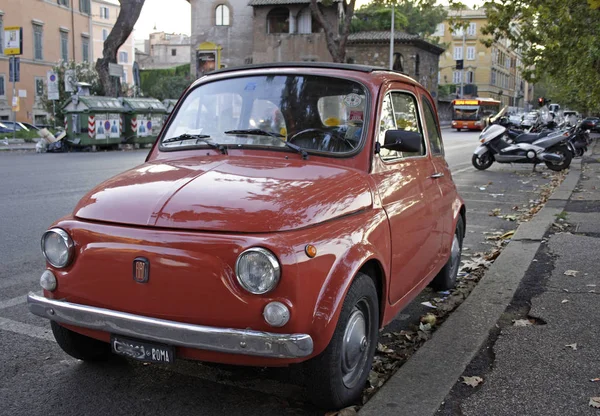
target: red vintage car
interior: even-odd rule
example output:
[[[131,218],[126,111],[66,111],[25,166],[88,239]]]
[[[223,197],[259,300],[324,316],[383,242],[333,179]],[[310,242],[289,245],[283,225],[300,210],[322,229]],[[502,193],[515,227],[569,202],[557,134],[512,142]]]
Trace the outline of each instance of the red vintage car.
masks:
[[[314,401],[323,407],[338,408],[356,402],[364,388],[378,339],[378,330],[393,319],[427,284],[443,290],[455,285],[465,227],[465,206],[456,189],[446,162],[435,105],[428,91],[409,77],[383,69],[354,65],[306,63],[252,66],[218,71],[196,81],[181,98],[144,163],[97,186],[80,201],[71,215],[56,222],[42,237],[42,248],[48,264],[40,279],[44,296],[28,295],[29,311],[50,320],[56,341],[67,354],[85,361],[97,361],[113,353],[160,364],[185,359],[253,366],[301,366]]]

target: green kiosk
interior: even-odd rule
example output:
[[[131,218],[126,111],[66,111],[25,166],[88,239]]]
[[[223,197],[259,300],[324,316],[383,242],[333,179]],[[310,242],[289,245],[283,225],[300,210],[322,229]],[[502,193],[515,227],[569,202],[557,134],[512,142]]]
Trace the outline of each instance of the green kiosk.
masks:
[[[125,110],[118,98],[94,96],[80,96],[74,95],[68,100],[63,108],[65,115],[65,130],[67,134],[66,139],[70,147],[80,147],[95,146],[99,148],[112,148],[117,149],[122,142]]]
[[[126,112],[125,127],[125,136],[128,143],[132,143],[140,145],[153,144],[162,128],[167,111],[165,107],[159,100],[152,98],[133,98],[125,97],[121,99]]]

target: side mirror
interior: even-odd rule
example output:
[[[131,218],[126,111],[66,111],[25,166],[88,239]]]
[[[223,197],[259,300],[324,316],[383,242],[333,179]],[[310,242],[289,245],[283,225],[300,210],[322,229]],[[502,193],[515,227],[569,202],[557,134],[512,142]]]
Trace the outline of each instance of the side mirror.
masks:
[[[422,152],[422,147],[423,137],[421,133],[402,130],[390,130],[386,131],[383,148],[403,152]]]

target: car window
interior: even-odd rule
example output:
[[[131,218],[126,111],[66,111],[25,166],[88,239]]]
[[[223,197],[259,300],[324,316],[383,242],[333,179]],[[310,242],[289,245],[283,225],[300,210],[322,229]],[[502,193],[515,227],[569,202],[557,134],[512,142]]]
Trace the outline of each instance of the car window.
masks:
[[[414,96],[407,93],[397,92],[387,93],[382,104],[382,110],[378,140],[382,147],[385,140],[385,133],[389,130],[395,129],[423,133],[419,121],[417,105]],[[381,148],[380,152],[380,156],[384,161],[399,159],[408,157],[421,156],[425,154],[425,147],[423,142],[421,152],[402,152]]]
[[[439,126],[433,110],[429,101],[425,96],[422,96],[423,106],[423,113],[427,130],[428,138],[432,155],[439,154],[443,155],[444,154],[442,141]]]
[[[367,122],[368,108],[367,90],[360,83],[346,79],[308,75],[257,75],[257,76],[215,80],[195,87],[186,97],[170,121],[160,143],[161,150],[182,150],[207,145],[191,137],[180,141],[174,140],[185,133],[206,135],[214,143],[235,147],[275,148],[288,150],[285,141],[309,151],[325,154],[350,154],[359,149],[366,135],[363,126]]]

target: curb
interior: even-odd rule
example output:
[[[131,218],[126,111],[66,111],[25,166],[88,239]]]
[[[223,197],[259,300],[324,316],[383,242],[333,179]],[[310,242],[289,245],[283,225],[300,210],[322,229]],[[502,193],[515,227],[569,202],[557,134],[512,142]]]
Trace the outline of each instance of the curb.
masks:
[[[582,158],[572,163],[569,173],[561,185],[555,190],[541,210],[529,221],[520,224],[514,236],[465,301],[449,317],[425,344],[397,371],[359,412],[359,416],[395,416],[399,414],[421,416],[435,415],[446,397],[487,339],[490,331],[512,300],[514,295],[540,246],[546,231],[565,207],[581,176]]]
[[[36,151],[35,147],[31,148],[27,147],[28,148],[4,148],[0,147],[0,153],[3,152],[34,152]]]

